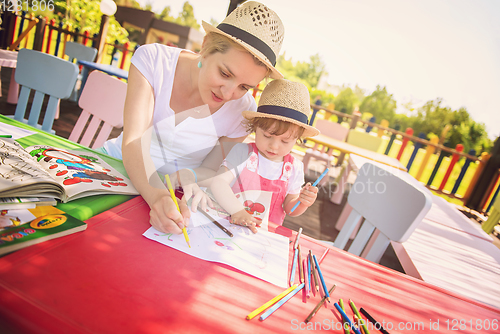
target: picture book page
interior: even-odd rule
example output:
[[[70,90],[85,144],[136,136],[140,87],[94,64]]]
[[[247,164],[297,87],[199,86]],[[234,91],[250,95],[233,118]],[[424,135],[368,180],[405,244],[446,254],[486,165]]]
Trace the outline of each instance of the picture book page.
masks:
[[[78,194],[85,192],[85,196],[105,192],[112,193],[137,194],[137,192],[129,180],[119,173],[102,159],[95,155],[85,152],[70,151],[68,150],[55,148],[48,146],[35,145],[31,146],[26,149],[38,162],[41,166],[47,170],[54,180],[64,187],[67,197],[72,199],[79,198]]]
[[[48,172],[41,168],[35,159],[29,154],[16,142],[10,139],[0,139],[0,189],[5,195],[9,189],[21,187],[28,184],[44,182],[50,182],[54,183],[54,181]]]
[[[169,234],[158,231],[152,227],[146,231],[143,235],[148,238],[203,260],[217,262],[226,264],[261,279],[281,287],[287,287],[289,242],[288,238],[269,232],[265,229],[259,229],[258,233],[254,234],[246,227],[231,224],[226,220],[218,218],[218,222],[232,233],[234,237],[230,237],[201,213],[191,213],[191,221],[187,231],[189,237],[191,248],[189,248],[183,235]]]

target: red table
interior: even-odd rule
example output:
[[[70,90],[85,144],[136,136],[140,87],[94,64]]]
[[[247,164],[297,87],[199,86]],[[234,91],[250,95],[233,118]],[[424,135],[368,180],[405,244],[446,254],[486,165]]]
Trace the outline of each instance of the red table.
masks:
[[[303,321],[319,300],[318,296],[312,297],[304,304],[300,292],[266,320],[262,322],[255,318],[250,321],[244,320],[247,314],[281,292],[283,289],[227,266],[198,259],[143,237],[142,233],[148,228],[149,208],[142,198],[138,197],[86,221],[89,225],[86,231],[33,246],[0,258],[0,323],[18,333],[197,333],[290,333],[307,327]],[[333,332],[342,333],[337,312],[332,310],[333,301],[352,299],[359,308],[363,307],[379,321],[384,321],[390,333],[436,333],[439,320],[439,332],[462,333],[497,333],[498,329],[491,329],[492,322],[498,326],[500,310],[482,304],[336,249],[331,248],[321,264],[328,288],[336,282],[337,288],[332,295],[332,304],[327,309],[323,307],[312,320],[318,332],[337,327]],[[311,250],[320,257],[326,246],[312,238],[301,236],[302,251]],[[279,226],[275,231],[295,240],[295,232]],[[490,329],[475,329],[486,324],[490,323]],[[400,324],[407,329],[396,329]]]

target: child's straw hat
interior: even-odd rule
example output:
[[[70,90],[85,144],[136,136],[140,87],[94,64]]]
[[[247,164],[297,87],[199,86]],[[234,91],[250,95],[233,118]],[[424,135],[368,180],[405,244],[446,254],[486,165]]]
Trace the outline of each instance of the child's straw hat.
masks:
[[[309,92],[306,86],[301,83],[291,81],[284,79],[277,79],[270,82],[265,88],[260,97],[259,104],[257,111],[243,111],[242,115],[247,119],[250,120],[256,117],[264,117],[277,119],[299,125],[305,129],[303,137],[310,137],[318,135],[321,132],[308,124],[308,119],[311,113]]]
[[[278,15],[272,10],[266,6],[258,2],[252,1],[248,1],[233,10],[216,28],[204,21],[201,22],[206,33],[213,32],[218,33],[227,37],[239,44],[261,61],[271,70],[271,78],[278,79],[284,77],[275,67],[278,55],[281,48],[284,36],[284,27]]]

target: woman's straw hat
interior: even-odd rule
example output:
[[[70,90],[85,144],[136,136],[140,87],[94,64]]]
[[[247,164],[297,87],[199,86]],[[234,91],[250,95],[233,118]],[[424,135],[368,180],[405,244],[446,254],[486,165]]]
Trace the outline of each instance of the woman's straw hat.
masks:
[[[278,79],[284,77],[275,67],[278,55],[281,48],[284,36],[284,27],[278,15],[272,10],[266,6],[258,2],[252,1],[248,1],[233,10],[216,28],[202,20],[203,27],[206,33],[213,32],[223,35],[229,38],[242,46],[267,66],[271,71],[271,78]]]
[[[260,97],[259,104],[257,111],[243,111],[242,115],[247,119],[250,120],[256,117],[263,117],[272,118],[296,124],[306,129],[302,137],[310,137],[318,135],[320,131],[313,127],[308,125],[308,119],[311,113],[309,92],[306,86],[301,83],[291,81],[284,79],[278,79],[270,82],[265,88]]]

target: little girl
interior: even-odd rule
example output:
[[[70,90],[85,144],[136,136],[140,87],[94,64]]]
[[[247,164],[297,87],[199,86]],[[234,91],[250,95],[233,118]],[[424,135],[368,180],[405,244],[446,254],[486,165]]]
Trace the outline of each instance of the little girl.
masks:
[[[260,222],[248,213],[234,194],[250,190],[257,190],[273,192],[270,207],[269,221],[282,226],[286,213],[292,216],[298,216],[314,203],[319,188],[311,186],[309,182],[302,188],[304,181],[304,174],[302,161],[295,159],[290,153],[297,140],[319,134],[318,130],[306,123],[311,112],[309,92],[303,84],[282,79],[273,80],[268,84],[261,95],[257,111],[243,111],[248,130],[255,133],[255,143],[235,145],[224,160],[218,172],[211,185],[210,189],[215,199],[231,216],[231,223],[249,227],[255,233]],[[290,214],[290,210],[300,199],[300,205]]]

